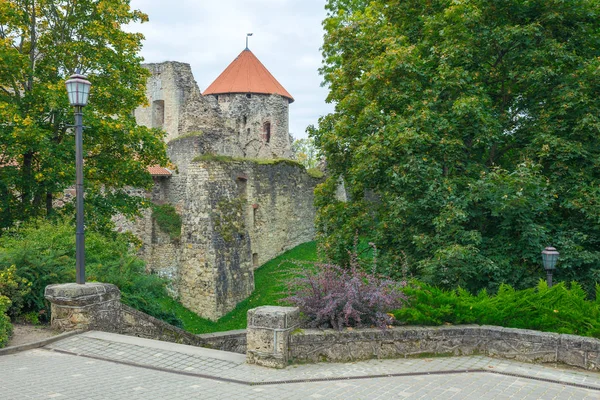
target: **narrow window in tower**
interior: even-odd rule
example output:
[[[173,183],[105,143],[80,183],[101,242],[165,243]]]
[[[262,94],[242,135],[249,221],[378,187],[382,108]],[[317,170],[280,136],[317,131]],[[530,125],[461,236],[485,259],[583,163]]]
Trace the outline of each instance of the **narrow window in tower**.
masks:
[[[162,129],[164,126],[164,119],[165,115],[164,104],[164,100],[155,100],[152,104],[152,128],[158,128]]]
[[[246,125],[247,123],[247,116],[243,116],[243,124]]]
[[[251,93],[247,93],[246,96],[247,98],[251,98],[252,97]]]
[[[271,126],[270,122],[266,122],[263,128],[265,140],[268,144],[270,142],[271,132]]]

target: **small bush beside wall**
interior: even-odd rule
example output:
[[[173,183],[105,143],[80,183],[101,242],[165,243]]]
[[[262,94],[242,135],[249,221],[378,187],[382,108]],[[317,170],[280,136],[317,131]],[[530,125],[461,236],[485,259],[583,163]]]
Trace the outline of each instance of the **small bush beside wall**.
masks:
[[[15,318],[27,313],[37,313],[41,322],[49,318],[49,306],[44,298],[44,288],[50,284],[75,282],[75,228],[69,221],[52,222],[45,220],[30,222],[16,230],[5,232],[0,239],[0,295],[14,297],[13,306],[8,310],[11,317]],[[107,236],[89,230],[86,234],[86,281],[94,281],[114,284],[121,290],[123,303],[180,327],[181,322],[172,311],[164,311],[156,299],[167,296],[165,287],[167,282],[156,275],[145,274],[145,263],[135,255],[126,237],[118,234]]]
[[[596,301],[586,300],[586,293],[578,283],[574,282],[570,284],[560,283],[549,288],[545,281],[541,280],[536,287],[517,291],[508,285],[501,285],[497,294],[491,297],[484,289],[475,296],[463,289],[445,290],[416,281],[412,282],[402,290],[408,296],[408,303],[406,307],[393,312],[398,323],[409,325],[479,324],[570,334],[600,338],[600,286],[596,285]]]
[[[164,204],[160,205],[152,205],[152,217],[162,231],[168,234],[172,242],[180,239],[181,234],[182,223],[181,216],[177,212],[174,206],[170,204]]]
[[[9,339],[12,332],[12,326],[10,322],[10,319],[6,313],[9,307],[10,307],[11,301],[5,296],[0,295],[0,348],[5,347]]]
[[[355,263],[348,270],[335,265],[316,263],[313,269],[307,269],[301,276],[291,280],[289,286],[290,292],[295,293],[283,300],[299,307],[304,316],[308,319],[307,323],[310,327],[342,329],[346,327],[366,327],[375,326],[384,329],[393,322],[393,316],[387,312],[401,306],[405,297],[400,290],[400,283],[385,279],[374,274],[370,274],[363,271]]]

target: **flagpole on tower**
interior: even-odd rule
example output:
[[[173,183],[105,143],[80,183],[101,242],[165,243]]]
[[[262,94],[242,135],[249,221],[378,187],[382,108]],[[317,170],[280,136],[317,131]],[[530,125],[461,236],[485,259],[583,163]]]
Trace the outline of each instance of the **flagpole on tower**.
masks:
[[[246,50],[249,50],[248,45],[248,37],[252,36],[254,34],[252,33],[247,33],[246,38]]]

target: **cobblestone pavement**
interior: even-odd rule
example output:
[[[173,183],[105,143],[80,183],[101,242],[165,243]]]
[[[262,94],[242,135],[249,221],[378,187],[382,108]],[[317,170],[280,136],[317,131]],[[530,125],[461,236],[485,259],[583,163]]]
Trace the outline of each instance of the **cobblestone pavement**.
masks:
[[[549,366],[527,364],[478,356],[421,359],[379,360],[333,364],[326,363],[292,366],[280,371],[246,364],[242,355],[97,332],[89,332],[59,341],[43,348],[0,357],[0,399],[162,399],[452,399],[600,399],[600,374]]]

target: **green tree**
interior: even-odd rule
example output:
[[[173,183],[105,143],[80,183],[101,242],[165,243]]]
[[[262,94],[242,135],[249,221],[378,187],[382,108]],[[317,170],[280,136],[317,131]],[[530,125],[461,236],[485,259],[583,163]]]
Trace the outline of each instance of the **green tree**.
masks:
[[[53,213],[53,203],[57,196],[74,183],[75,169],[74,155],[73,112],[68,102],[64,82],[78,67],[93,84],[90,100],[84,111],[84,145],[87,224],[102,228],[110,226],[110,216],[117,212],[134,215],[143,199],[127,194],[125,187],[148,187],[153,182],[145,167],[166,161],[162,132],[137,126],[132,111],[145,101],[145,83],[148,73],[140,64],[142,60],[138,53],[141,47],[142,34],[125,32],[122,27],[130,22],[147,22],[147,16],[139,11],[130,9],[129,0],[0,0],[0,229],[10,226],[18,221]]]
[[[297,160],[301,163],[308,169],[317,168],[319,164],[320,160],[320,154],[319,150],[315,147],[314,143],[314,139],[309,137],[310,138],[303,138],[294,140],[292,144],[292,150]],[[310,130],[315,128],[309,128]]]
[[[393,0],[389,1],[329,0],[325,22],[324,65],[321,70],[330,92],[327,100],[336,104],[335,112],[322,118],[312,136],[325,155],[333,177],[317,190],[318,228],[328,254],[342,262],[356,230],[378,246],[380,267],[394,275],[404,253],[413,272],[435,283],[477,289],[507,282],[519,288],[533,285],[543,274],[539,252],[547,245],[554,245],[561,253],[557,274],[559,279],[582,281],[591,292],[600,274],[600,2],[593,0],[430,0]],[[343,177],[352,199],[346,203],[336,202],[334,195],[338,177]]]

